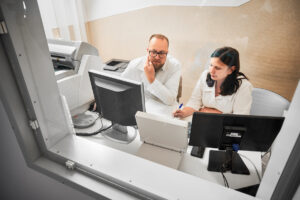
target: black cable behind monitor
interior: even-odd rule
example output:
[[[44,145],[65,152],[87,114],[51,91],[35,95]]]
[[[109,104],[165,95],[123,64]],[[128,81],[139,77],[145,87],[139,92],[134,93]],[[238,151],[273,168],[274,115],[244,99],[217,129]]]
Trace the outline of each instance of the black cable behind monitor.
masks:
[[[88,133],[80,132],[76,132],[76,135],[79,136],[93,136],[105,131],[106,130],[110,129],[112,126],[112,124],[109,126],[105,128],[103,128],[103,123],[101,127],[101,128],[94,132]]]
[[[102,116],[98,113],[96,112],[94,113],[97,113],[98,118],[97,116],[95,120],[95,121],[99,119],[101,124],[100,128],[96,131],[92,132],[76,132],[75,134],[78,136],[93,136],[103,132],[106,130],[107,130],[112,127],[112,124],[105,128],[103,128]],[[74,127],[77,128],[78,130],[78,127]],[[95,124],[95,123],[96,122],[92,123]]]

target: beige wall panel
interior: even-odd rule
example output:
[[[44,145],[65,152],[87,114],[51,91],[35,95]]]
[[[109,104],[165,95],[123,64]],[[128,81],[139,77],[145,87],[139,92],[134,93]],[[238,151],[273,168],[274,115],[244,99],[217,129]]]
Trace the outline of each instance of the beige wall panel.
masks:
[[[300,2],[296,0],[253,0],[239,7],[190,7],[166,6],[152,7],[87,22],[88,41],[99,49],[100,56],[106,61],[112,58],[129,59],[145,55],[149,36],[154,33],[162,33],[169,37],[170,43],[169,52],[182,62],[183,67],[182,71],[183,81],[183,94],[182,101],[186,103],[200,74],[208,64],[209,56],[214,49],[226,45],[239,49],[241,60],[241,71],[247,75],[254,86],[269,89],[291,100],[300,76],[300,13]]]
[[[73,25],[69,25],[68,27],[70,38],[70,40],[76,40],[75,31],[74,30],[74,26]]]
[[[52,33],[54,38],[60,38],[60,29],[58,28],[52,28]]]
[[[95,45],[91,39],[92,39],[91,31],[89,30],[93,28],[91,26],[93,25],[90,23],[85,23],[85,27],[87,38],[88,43],[93,44],[99,49],[99,47]]]

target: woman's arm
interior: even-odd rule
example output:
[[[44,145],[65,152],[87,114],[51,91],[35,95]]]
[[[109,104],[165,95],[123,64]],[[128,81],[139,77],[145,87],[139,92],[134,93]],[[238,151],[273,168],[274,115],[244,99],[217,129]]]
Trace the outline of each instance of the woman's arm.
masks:
[[[214,108],[204,107],[200,109],[199,112],[212,113],[217,113],[221,114],[224,113],[219,110]]]
[[[191,115],[195,112],[197,111],[193,108],[191,107],[184,107],[183,109],[179,109],[174,112],[173,115],[175,117],[184,118]]]

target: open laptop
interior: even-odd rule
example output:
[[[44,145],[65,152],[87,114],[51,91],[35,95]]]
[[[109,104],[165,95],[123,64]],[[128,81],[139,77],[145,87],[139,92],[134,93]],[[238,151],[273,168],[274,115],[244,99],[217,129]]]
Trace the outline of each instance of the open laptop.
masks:
[[[188,122],[177,119],[170,118],[156,115],[139,111],[136,114],[136,119],[141,141],[143,142],[137,153],[137,156],[150,160],[175,169],[178,169],[182,158],[187,149],[188,143]]]

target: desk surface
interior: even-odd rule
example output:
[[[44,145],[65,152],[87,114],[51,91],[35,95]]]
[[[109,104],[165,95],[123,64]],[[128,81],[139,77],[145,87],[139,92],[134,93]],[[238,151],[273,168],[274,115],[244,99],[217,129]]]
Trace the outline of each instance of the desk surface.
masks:
[[[224,181],[222,177],[221,173],[207,171],[208,160],[209,156],[208,157],[210,148],[206,150],[202,159],[195,157],[190,155],[191,150],[192,146],[189,146],[186,154],[184,155],[178,170],[204,179],[224,186]],[[230,188],[236,189],[260,183],[256,171],[252,163],[255,165],[261,177],[261,153],[259,152],[239,151],[240,154],[246,157],[241,156],[243,160],[247,166],[250,172],[250,175],[241,175],[233,174],[228,172],[224,174],[228,182]],[[97,143],[117,149],[130,154],[136,155],[137,151],[142,144],[138,133],[135,140],[128,144],[124,144],[111,141],[107,139],[100,134],[92,137],[86,137],[86,139]],[[93,132],[101,127],[101,123],[99,119],[98,119],[93,127],[85,130],[79,130],[82,131]],[[104,119],[102,119],[104,126],[109,126],[110,122]]]

